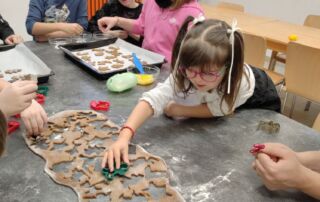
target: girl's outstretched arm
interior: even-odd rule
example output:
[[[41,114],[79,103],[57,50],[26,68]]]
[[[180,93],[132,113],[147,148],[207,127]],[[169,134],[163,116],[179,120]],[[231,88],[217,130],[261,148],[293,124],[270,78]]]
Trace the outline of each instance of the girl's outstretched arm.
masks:
[[[111,146],[105,154],[102,161],[102,167],[105,167],[107,165],[111,172],[114,170],[114,160],[116,163],[116,168],[118,169],[120,168],[121,158],[122,156],[122,160],[126,163],[129,164],[128,153],[128,145],[134,133],[148,118],[152,116],[153,112],[153,110],[149,103],[145,101],[140,101],[136,106],[130,115],[123,128],[121,129],[118,140],[113,144]]]

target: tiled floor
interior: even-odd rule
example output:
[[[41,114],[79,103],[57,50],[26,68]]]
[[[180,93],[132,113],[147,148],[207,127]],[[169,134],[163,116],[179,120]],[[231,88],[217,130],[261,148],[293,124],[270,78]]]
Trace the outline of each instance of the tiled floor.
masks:
[[[308,112],[304,110],[307,102],[307,100],[301,97],[297,96],[296,101],[296,102],[292,116],[292,120],[293,119],[301,123],[310,127],[312,127],[314,121],[316,117],[320,111],[320,105],[316,103],[312,103]],[[292,94],[288,94],[288,96],[284,111],[282,113],[287,116],[289,116],[291,105],[292,107],[292,100],[293,96]],[[275,71],[276,71],[283,74],[285,69],[285,68],[284,64],[278,63],[277,63]],[[283,91],[280,96],[283,104],[285,94]],[[267,57],[265,66],[267,67],[269,63],[269,57]]]

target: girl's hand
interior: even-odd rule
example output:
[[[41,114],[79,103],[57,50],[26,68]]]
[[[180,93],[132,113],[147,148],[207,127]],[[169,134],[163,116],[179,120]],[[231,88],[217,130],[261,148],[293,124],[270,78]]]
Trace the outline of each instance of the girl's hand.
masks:
[[[114,143],[108,149],[105,154],[102,161],[102,165],[100,165],[104,168],[107,164],[110,171],[111,172],[113,172],[114,168],[114,160],[116,163],[116,168],[119,169],[120,167],[121,162],[121,158],[122,156],[122,160],[126,163],[129,164],[128,151],[128,147],[131,136],[130,132],[124,130],[120,132],[119,139]]]
[[[253,167],[257,173],[262,179],[267,188],[271,190],[279,190],[283,189],[292,188],[302,189],[301,185],[306,184],[307,178],[308,169],[301,164],[295,152],[286,146],[281,144],[275,143],[267,143],[263,149],[257,154],[255,162],[253,163]],[[275,162],[270,156],[279,158],[277,159],[279,160]]]
[[[37,135],[41,133],[47,123],[47,115],[46,113],[40,104],[34,100],[32,100],[32,104],[26,109],[21,113],[21,117],[26,127],[28,135],[33,135],[33,134]]]
[[[170,117],[174,117],[181,116],[180,113],[180,109],[179,107],[180,105],[173,101],[170,101],[167,105],[164,110],[164,112],[166,115],[166,116]]]
[[[32,101],[36,96],[37,85],[35,81],[18,81],[11,84],[6,85],[0,93],[0,107],[3,113],[7,116],[11,116],[19,113],[28,107],[29,107]]]
[[[109,31],[112,28],[117,25],[119,18],[117,17],[104,17],[98,20],[98,22],[99,30],[104,33]]]

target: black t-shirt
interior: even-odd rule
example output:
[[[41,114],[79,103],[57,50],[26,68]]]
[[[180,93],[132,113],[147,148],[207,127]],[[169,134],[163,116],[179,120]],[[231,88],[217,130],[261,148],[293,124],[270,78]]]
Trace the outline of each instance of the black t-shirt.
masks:
[[[95,32],[100,32],[97,22],[100,18],[105,17],[113,17],[117,16],[125,18],[133,19],[137,19],[141,13],[142,7],[144,5],[140,4],[135,8],[129,8],[124,6],[117,0],[115,1],[106,3],[100,10],[96,11],[95,15],[91,18],[89,22],[87,31],[94,33]],[[142,38],[138,41],[137,41],[129,36],[129,37],[125,40],[136,45],[141,46],[142,42]],[[115,27],[111,29],[114,30],[118,30],[122,28],[116,27]]]
[[[7,22],[7,21],[4,20],[0,14],[0,39],[4,41],[7,37],[13,34],[14,34],[14,32]]]

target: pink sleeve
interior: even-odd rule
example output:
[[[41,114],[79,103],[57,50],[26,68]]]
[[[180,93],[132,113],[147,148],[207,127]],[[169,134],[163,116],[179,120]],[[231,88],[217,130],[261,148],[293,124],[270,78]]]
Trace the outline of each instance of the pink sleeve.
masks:
[[[134,34],[142,35],[142,36],[144,35],[145,19],[145,13],[147,9],[145,8],[149,6],[147,4],[148,0],[145,0],[144,3],[143,7],[138,19],[134,21],[133,27],[131,32]]]
[[[203,8],[198,7],[198,9],[189,9],[187,12],[190,16],[197,17],[201,15],[204,15],[204,13],[202,9]]]

